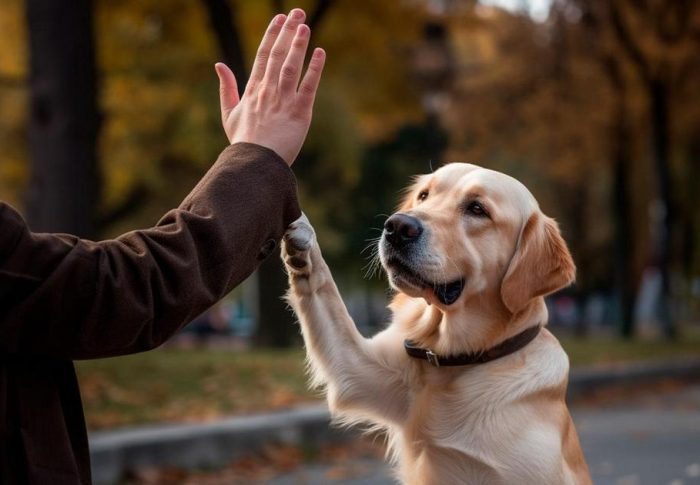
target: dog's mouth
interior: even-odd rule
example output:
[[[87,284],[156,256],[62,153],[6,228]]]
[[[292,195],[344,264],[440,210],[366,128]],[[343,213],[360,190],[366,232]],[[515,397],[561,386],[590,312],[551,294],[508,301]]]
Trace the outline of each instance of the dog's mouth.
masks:
[[[452,305],[461,295],[465,285],[465,279],[463,278],[451,282],[441,283],[432,282],[428,281],[402,261],[394,257],[387,260],[386,264],[393,272],[392,277],[400,280],[420,289],[430,289],[440,302],[445,305]]]

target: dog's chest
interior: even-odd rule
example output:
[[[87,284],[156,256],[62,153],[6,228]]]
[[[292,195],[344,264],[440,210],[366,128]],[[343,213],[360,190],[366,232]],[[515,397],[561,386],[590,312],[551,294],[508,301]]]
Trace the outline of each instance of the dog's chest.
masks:
[[[458,443],[465,446],[477,435],[488,432],[493,420],[500,414],[503,407],[507,404],[511,386],[506,382],[494,382],[493,378],[488,379],[476,371],[469,376],[446,369],[436,369],[425,374],[422,385],[417,388],[414,393],[408,422],[411,428],[410,433],[420,440],[440,446],[454,446]]]
[[[421,387],[415,387],[409,418],[402,429],[404,448],[404,462],[410,463],[418,460],[431,467],[455,466],[468,475],[478,470],[492,477],[487,483],[515,483],[512,479],[523,474],[514,465],[524,460],[531,464],[527,472],[532,478],[519,483],[551,483],[540,478],[549,476],[556,465],[550,458],[554,459],[560,438],[555,427],[534,424],[536,420],[529,405],[521,403],[519,397],[526,393],[525,383],[515,375],[498,375],[475,372],[467,374],[430,372],[426,374]]]
[[[498,373],[484,366],[461,372],[455,370],[452,374],[439,372],[447,369],[433,369],[425,374],[424,385],[416,389],[405,432],[410,439],[427,447],[461,453],[486,462],[501,461],[506,455],[519,456],[528,455],[541,446],[548,446],[559,439],[543,426],[532,426],[537,420],[532,407],[521,397],[532,392],[526,376],[518,373]]]

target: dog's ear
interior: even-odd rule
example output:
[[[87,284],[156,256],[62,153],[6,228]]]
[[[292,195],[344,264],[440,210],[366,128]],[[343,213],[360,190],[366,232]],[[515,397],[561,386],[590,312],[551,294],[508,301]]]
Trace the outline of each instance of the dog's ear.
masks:
[[[513,257],[506,272],[501,284],[501,297],[505,305],[511,313],[515,314],[521,310],[534,298],[548,295],[574,282],[576,269],[572,258],[566,244],[561,235],[557,224],[554,220],[536,212],[529,218],[522,231]]]

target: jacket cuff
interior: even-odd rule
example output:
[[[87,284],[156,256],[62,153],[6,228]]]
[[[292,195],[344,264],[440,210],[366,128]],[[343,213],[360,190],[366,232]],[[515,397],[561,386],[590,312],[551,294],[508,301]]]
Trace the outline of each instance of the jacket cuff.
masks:
[[[302,213],[299,203],[296,177],[288,164],[272,149],[256,144],[244,142],[238,142],[231,145],[222,151],[217,162],[232,163],[257,171],[265,171],[281,197],[285,199],[283,221],[285,228],[300,217]]]

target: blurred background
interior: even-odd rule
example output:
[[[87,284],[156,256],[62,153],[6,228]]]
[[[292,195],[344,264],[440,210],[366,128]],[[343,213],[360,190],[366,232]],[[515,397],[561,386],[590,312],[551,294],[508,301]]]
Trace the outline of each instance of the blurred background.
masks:
[[[219,120],[216,60],[228,63],[243,86],[260,38],[273,13],[304,7],[314,44],[326,48],[328,59],[308,139],[294,167],[304,210],[316,227],[320,243],[359,328],[370,336],[386,323],[387,283],[381,275],[368,270],[371,247],[411,175],[429,172],[447,161],[464,161],[505,172],[521,180],[534,193],[545,213],[558,219],[578,266],[578,283],[549,299],[552,330],[560,336],[575,366],[700,354],[700,3],[693,0],[295,0],[98,0],[94,1],[4,0],[0,4],[0,198],[19,208],[35,231],[69,232],[97,240],[152,225],[187,194],[227,144]],[[278,258],[271,257],[250,280],[187,328],[165,349],[140,356],[80,364],[81,383],[91,429],[163,421],[204,420],[227,414],[279,408],[318,398],[305,389],[299,331],[281,298],[287,283]]]

